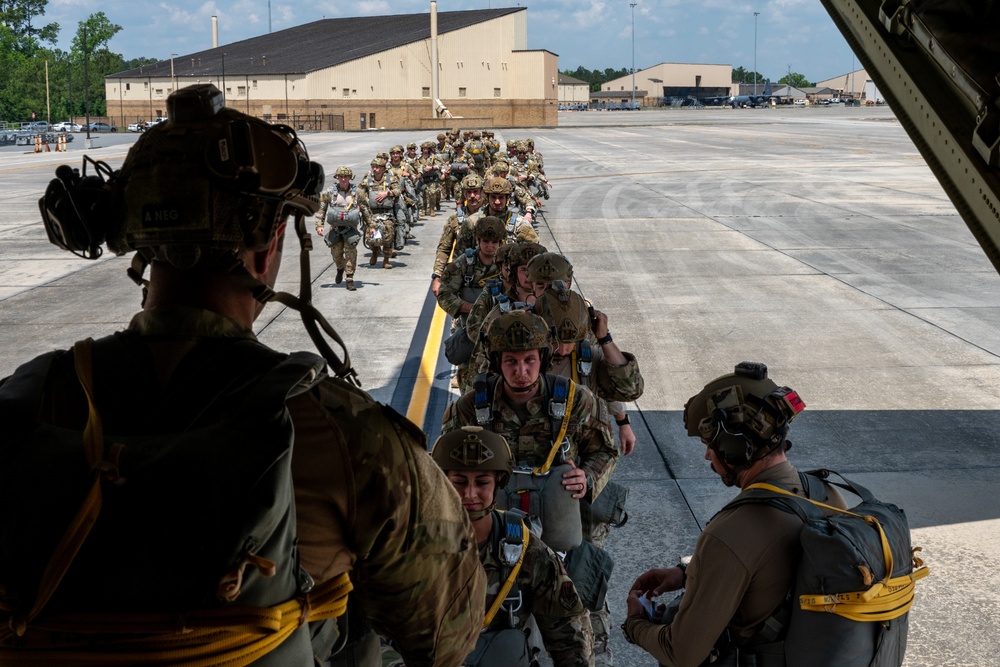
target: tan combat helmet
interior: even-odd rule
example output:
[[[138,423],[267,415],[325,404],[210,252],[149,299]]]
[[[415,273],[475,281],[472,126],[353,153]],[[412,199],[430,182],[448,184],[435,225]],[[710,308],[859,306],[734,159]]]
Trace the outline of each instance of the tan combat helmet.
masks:
[[[352,179],[354,178],[353,171],[347,166],[341,166],[336,169],[335,174],[336,177],[345,176]]]
[[[477,240],[483,240],[489,242],[497,242],[502,243],[506,238],[506,228],[504,223],[501,219],[494,216],[486,216],[478,221],[475,226],[474,235]]]
[[[780,387],[768,377],[766,364],[757,362],[741,362],[736,365],[734,373],[721,376],[710,382],[697,394],[688,400],[684,409],[684,421],[689,436],[700,437],[709,443],[726,466],[739,470],[762,458],[780,446],[790,447],[787,438],[789,424],[805,409],[805,404],[795,391],[785,386]],[[733,473],[732,482],[724,478],[728,485],[736,481]]]
[[[470,173],[463,178],[461,182],[461,190],[471,190],[480,189],[484,187],[483,179],[477,173]]]
[[[436,138],[438,142],[443,142],[447,140],[447,136],[443,133],[439,133]]]
[[[508,252],[507,259],[508,266],[513,270],[520,265],[528,263],[535,256],[546,252],[546,248],[541,244],[534,242],[521,242]]]
[[[541,317],[527,310],[513,310],[499,316],[490,324],[486,338],[487,350],[489,355],[491,370],[500,375],[500,363],[503,352],[519,352],[540,349],[541,369],[542,374],[548,369],[552,353],[552,339],[549,327]]]
[[[495,261],[501,264],[505,264],[508,262],[510,253],[520,244],[513,242],[503,243],[495,256]]]
[[[591,320],[588,306],[583,298],[560,282],[555,284],[538,297],[533,306],[533,311],[544,319],[547,325],[555,331],[555,338],[558,343],[574,343],[585,339],[591,328]]]
[[[407,149],[417,149],[419,145],[415,142],[409,142],[407,145]]]
[[[539,283],[551,283],[555,281],[563,281],[568,284],[572,279],[573,273],[573,266],[566,257],[557,253],[545,252],[534,257],[527,263],[527,277],[529,281]]]
[[[513,191],[513,187],[508,179],[499,177],[493,177],[487,181],[484,187],[484,194],[501,194],[510,195]]]
[[[390,155],[397,152],[401,154],[405,153],[404,152],[404,149],[402,145],[398,144],[393,146],[389,149],[389,151]]]
[[[372,167],[385,167],[387,163],[386,160],[380,157],[376,157],[371,160],[370,165]]]
[[[492,172],[495,174],[507,174],[510,170],[510,166],[506,159],[500,159],[493,163],[492,168]]]
[[[513,470],[514,457],[506,440],[503,436],[478,426],[465,426],[439,437],[432,447],[431,457],[443,471],[494,471],[496,475],[496,490],[504,488],[508,482]],[[469,512],[470,518],[477,519],[487,515],[495,508],[496,494],[490,506],[475,512]]]

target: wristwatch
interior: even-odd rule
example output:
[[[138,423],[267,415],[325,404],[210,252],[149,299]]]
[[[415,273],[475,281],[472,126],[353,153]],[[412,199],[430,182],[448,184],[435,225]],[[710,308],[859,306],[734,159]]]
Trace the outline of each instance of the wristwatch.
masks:
[[[603,337],[597,339],[597,343],[602,346],[607,344],[613,341],[612,335],[611,335],[610,331]]]
[[[615,417],[615,421],[618,426],[630,425],[630,419],[628,414],[627,414],[620,420],[616,418]]]

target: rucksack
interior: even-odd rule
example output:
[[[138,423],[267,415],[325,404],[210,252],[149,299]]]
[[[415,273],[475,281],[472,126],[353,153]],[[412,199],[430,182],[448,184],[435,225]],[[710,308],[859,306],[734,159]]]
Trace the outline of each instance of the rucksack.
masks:
[[[0,657],[30,641],[35,658],[53,653],[51,664],[67,663],[57,651],[74,650],[65,633],[138,633],[125,647],[86,643],[86,651],[116,651],[132,664],[144,664],[146,656],[177,656],[176,663],[233,659],[233,652],[256,665],[308,665],[314,660],[309,630],[294,608],[313,584],[299,564],[291,470],[292,425],[284,400],[308,389],[325,376],[325,361],[311,353],[279,354],[254,341],[214,340],[199,344],[180,365],[168,389],[150,401],[136,372],[151,365],[149,349],[130,331],[99,340],[78,342],[72,355],[55,351],[23,365],[0,389],[0,416],[6,428],[0,451],[0,588],[15,605],[0,608]],[[51,373],[71,379],[74,363],[78,384],[57,388],[62,399],[86,393],[90,414],[84,432],[42,420],[43,397]],[[105,432],[101,412],[111,405],[122,433]],[[59,413],[77,409],[79,401],[64,400]],[[269,615],[277,619],[281,629],[260,625]],[[76,531],[80,518],[94,527]]]
[[[804,498],[775,483],[753,483],[723,509],[750,503],[765,503],[800,516],[804,524],[800,537],[802,552],[792,590],[785,604],[769,618],[748,646],[762,666],[783,665],[790,667],[900,667],[904,658],[908,627],[908,612],[913,601],[916,581],[928,575],[928,569],[915,554],[905,513],[897,506],[879,501],[868,489],[837,474],[844,483],[828,481],[831,470],[814,470],[802,475],[805,488],[814,489],[822,479],[861,498],[862,502],[846,511],[812,499]]]

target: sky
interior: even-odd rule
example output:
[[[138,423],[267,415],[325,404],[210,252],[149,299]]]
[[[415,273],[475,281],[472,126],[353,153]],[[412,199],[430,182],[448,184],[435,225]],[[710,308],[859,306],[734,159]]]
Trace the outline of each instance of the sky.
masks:
[[[790,71],[800,73],[813,82],[835,77],[861,67],[823,7],[815,0],[700,0],[637,0],[633,11],[628,0],[438,0],[438,12],[516,6],[528,7],[528,48],[549,50],[559,55],[559,70],[622,68],[632,67],[632,20],[634,10],[635,66],[638,71],[663,62],[727,64],[752,71],[755,67],[762,76],[776,80]],[[327,0],[269,0],[247,0],[171,0],[167,2],[136,3],[132,0],[48,0],[45,14],[35,25],[58,22],[61,27],[57,47],[68,50],[79,21],[100,10],[123,29],[110,41],[110,49],[128,59],[142,56],[165,60],[173,53],[181,55],[211,48],[211,16],[218,15],[220,45],[268,33],[269,21],[273,32],[325,18],[429,12],[429,0],[359,0],[350,3]]]

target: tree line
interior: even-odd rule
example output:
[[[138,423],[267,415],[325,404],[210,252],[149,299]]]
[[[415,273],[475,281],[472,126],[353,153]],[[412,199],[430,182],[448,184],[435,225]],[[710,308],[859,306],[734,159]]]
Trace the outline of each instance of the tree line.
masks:
[[[0,121],[30,121],[34,112],[36,119],[57,121],[83,117],[85,113],[85,99],[89,97],[90,115],[99,117],[107,115],[104,76],[158,61],[150,58],[125,59],[108,48],[108,43],[123,27],[111,22],[103,12],[97,12],[79,22],[69,52],[54,47],[61,29],[59,23],[50,23],[37,28],[36,23],[44,13],[48,0],[0,0]],[[46,65],[48,69],[48,84],[51,115],[47,117],[46,96]]]
[[[590,92],[600,91],[602,83],[629,75],[632,71],[628,68],[615,69],[607,67],[603,70],[591,70],[581,66],[573,70],[561,70],[562,74],[587,82],[590,86]],[[763,83],[768,77],[740,66],[732,69],[732,83],[742,83],[753,84],[755,73],[757,83]],[[793,72],[778,79],[775,83],[788,84],[795,87],[809,87],[813,85],[801,74]]]

